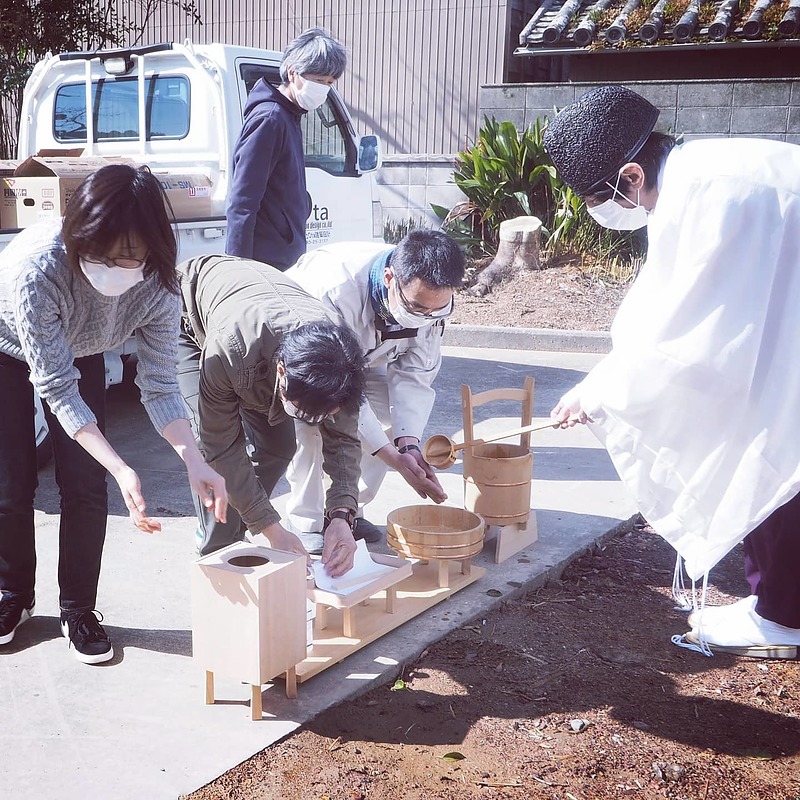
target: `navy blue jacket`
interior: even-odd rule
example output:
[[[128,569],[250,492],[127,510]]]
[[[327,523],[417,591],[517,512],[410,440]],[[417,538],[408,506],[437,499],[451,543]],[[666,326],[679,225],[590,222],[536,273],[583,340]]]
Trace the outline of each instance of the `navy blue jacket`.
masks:
[[[256,84],[249,95],[245,109],[243,127],[234,148],[227,211],[227,254],[261,261],[282,270],[292,265],[306,250],[305,225],[311,210],[311,200],[307,192],[300,120],[305,112],[262,78]]]

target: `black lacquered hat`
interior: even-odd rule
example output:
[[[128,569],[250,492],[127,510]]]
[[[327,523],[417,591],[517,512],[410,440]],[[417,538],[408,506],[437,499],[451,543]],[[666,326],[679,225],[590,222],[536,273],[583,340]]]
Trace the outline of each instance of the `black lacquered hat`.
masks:
[[[544,135],[544,146],[563,180],[580,196],[589,194],[614,177],[620,168],[634,157],[655,127],[659,110],[643,97],[625,87],[608,85],[592,90],[562,110],[548,126]]]

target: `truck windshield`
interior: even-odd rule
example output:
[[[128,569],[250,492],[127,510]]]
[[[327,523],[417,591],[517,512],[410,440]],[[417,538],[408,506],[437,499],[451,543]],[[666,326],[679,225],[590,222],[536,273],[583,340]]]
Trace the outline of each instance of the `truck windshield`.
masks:
[[[114,140],[135,140],[139,138],[138,99],[138,84],[135,77],[124,78],[101,79],[92,83],[93,124],[95,141]],[[146,79],[146,140],[184,138],[189,132],[189,80],[183,76],[156,76]],[[86,142],[86,93],[84,83],[63,84],[56,92],[54,112],[53,134],[57,142]]]

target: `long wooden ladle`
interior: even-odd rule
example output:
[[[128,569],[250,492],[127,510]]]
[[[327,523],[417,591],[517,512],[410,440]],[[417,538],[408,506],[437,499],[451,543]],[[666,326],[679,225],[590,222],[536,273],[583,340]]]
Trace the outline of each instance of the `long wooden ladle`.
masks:
[[[448,436],[441,434],[436,434],[427,439],[423,446],[423,456],[428,463],[439,469],[447,469],[456,462],[456,452],[478,445],[493,442],[507,437],[546,429],[559,427],[560,423],[554,419],[544,424],[539,423],[513,429],[484,438],[477,439],[460,444],[455,444]]]

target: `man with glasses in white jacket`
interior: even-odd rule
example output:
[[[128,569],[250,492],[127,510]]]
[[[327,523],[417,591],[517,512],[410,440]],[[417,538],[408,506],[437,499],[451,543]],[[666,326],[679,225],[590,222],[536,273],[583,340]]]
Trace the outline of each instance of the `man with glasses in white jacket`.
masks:
[[[447,498],[431,466],[424,460],[419,444],[436,395],[432,385],[441,364],[441,343],[446,320],[452,312],[454,291],[463,281],[465,266],[463,253],[449,236],[436,230],[413,230],[396,246],[372,243],[339,243],[305,254],[286,274],[331,310],[355,333],[367,358],[367,402],[361,408],[358,427],[362,448],[359,511],[354,522],[354,538],[372,542],[380,540],[380,529],[362,517],[363,506],[374,499],[389,468],[395,469],[420,496],[441,503]],[[292,491],[287,507],[289,525],[300,537],[309,553],[321,551],[324,528],[324,504],[321,439],[317,428],[297,424],[297,451],[287,474]]]

